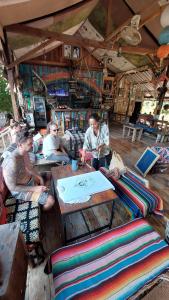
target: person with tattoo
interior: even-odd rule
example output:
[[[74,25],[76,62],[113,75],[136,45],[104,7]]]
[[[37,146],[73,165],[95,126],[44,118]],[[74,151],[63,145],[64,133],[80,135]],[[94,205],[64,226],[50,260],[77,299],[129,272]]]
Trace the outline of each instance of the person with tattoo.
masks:
[[[2,166],[4,179],[7,186],[13,197],[18,200],[25,201],[35,201],[42,205],[44,210],[49,210],[54,204],[54,200],[53,196],[49,194],[47,187],[44,184],[43,178],[34,170],[31,164],[29,156],[29,151],[31,151],[33,145],[33,141],[32,136],[28,131],[22,131],[17,133],[16,140],[17,148],[12,152],[8,158],[3,161]]]

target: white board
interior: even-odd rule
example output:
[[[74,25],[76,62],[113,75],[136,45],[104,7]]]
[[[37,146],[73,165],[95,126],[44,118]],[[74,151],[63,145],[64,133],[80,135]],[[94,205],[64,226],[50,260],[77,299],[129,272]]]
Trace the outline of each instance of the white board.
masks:
[[[99,171],[93,171],[95,172],[86,173],[61,179],[60,178],[57,182],[57,188],[59,193],[59,197],[66,203],[80,203],[88,201],[93,194],[105,191],[111,189],[115,189],[111,182]]]

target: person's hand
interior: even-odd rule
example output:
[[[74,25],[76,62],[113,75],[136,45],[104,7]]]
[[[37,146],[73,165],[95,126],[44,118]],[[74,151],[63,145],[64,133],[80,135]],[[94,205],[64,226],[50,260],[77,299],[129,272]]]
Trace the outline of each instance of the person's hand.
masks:
[[[85,155],[82,155],[81,159],[82,163],[85,163]]]
[[[47,187],[43,185],[38,185],[40,186],[35,186],[34,188],[34,192],[36,192],[39,193],[37,192],[41,193],[46,191],[49,189]]]
[[[95,149],[99,152],[101,152],[104,146],[103,144],[101,145],[100,145]]]
[[[36,175],[35,178],[36,183],[39,185],[44,186],[44,182],[43,178],[39,175]]]

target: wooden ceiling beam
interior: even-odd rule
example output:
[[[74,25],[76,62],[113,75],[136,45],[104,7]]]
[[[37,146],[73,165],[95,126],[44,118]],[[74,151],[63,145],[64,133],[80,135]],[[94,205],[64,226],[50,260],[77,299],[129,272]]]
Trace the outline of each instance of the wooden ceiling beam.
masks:
[[[37,59],[31,59],[27,61],[24,63],[29,64],[34,64],[43,65],[52,66],[65,67],[72,66],[71,63],[72,62],[60,62],[47,60]],[[97,66],[90,66],[90,70],[101,70],[104,68]],[[87,69],[86,65],[81,65],[81,69],[87,70],[85,69]],[[74,67],[76,67],[75,65]]]
[[[151,3],[151,4],[147,9],[146,7],[146,11],[149,10],[150,10],[151,13],[148,16],[144,17],[145,13],[145,9],[143,9],[139,12],[134,14],[140,14],[141,16],[141,20],[139,28],[143,27],[145,24],[154,18],[161,14],[162,10],[166,7],[164,6],[162,9],[160,6],[154,10],[151,9],[154,4],[155,3]],[[130,17],[111,33],[106,37],[105,41],[107,41],[115,39],[116,37],[120,32],[123,28],[124,26],[128,26],[130,24],[131,20],[134,15],[133,13],[133,16]]]
[[[24,61],[26,61],[33,58],[34,54],[43,48],[47,46],[54,41],[55,41],[55,39],[51,39],[47,41],[46,41],[35,48],[31,50],[19,58],[15,60],[15,61],[8,65],[7,66],[8,70],[10,68],[12,68],[17,65]],[[145,48],[138,47],[124,46],[125,47],[121,47],[122,54],[123,53],[130,53],[137,54],[141,55],[152,54],[156,52],[156,50],[149,49]],[[118,47],[114,47],[113,49],[114,51],[118,51]],[[79,61],[78,62],[79,64]]]
[[[107,9],[106,24],[106,36],[107,36],[111,33],[112,29],[112,18],[113,4],[113,0],[107,0]]]
[[[55,38],[55,40],[63,42],[69,44],[83,46],[84,44],[90,47],[106,49],[108,47],[107,46],[104,42],[100,42],[88,39],[85,38],[85,39],[74,36],[73,36],[66,34],[59,33],[46,30],[38,29],[40,28],[35,28],[24,25],[17,24],[15,25],[11,25],[7,27],[7,31],[10,32],[19,33],[25,35],[38,37],[43,39],[47,38],[45,39]],[[111,48],[110,46],[109,49]]]
[[[33,55],[42,49],[50,44],[56,40],[53,38],[48,40],[44,42],[43,42],[39,45],[36,47],[35,47],[19,58],[15,60],[15,61],[5,67],[9,68],[8,69],[12,68],[20,63],[33,57]]]

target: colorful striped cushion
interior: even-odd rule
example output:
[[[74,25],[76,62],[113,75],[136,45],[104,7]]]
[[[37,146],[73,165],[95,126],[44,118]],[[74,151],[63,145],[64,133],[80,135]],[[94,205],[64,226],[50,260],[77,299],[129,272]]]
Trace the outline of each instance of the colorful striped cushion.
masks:
[[[146,221],[142,219],[137,219],[129,223],[106,232],[80,243],[68,246],[57,250],[51,257],[55,293],[54,300],[73,299],[85,300],[113,299],[124,300],[133,295],[148,283],[152,282],[155,278],[169,268],[169,247],[165,241],[160,238],[160,237]]]
[[[140,217],[145,216],[153,212],[159,215],[163,215],[163,202],[161,198],[155,193],[153,191],[146,187],[132,175],[132,173],[128,171],[127,173],[122,176],[118,180],[109,174],[105,168],[100,168],[100,170],[113,184],[115,186],[116,192],[121,200],[125,202],[124,203],[128,205],[128,207],[132,210],[134,217]]]

